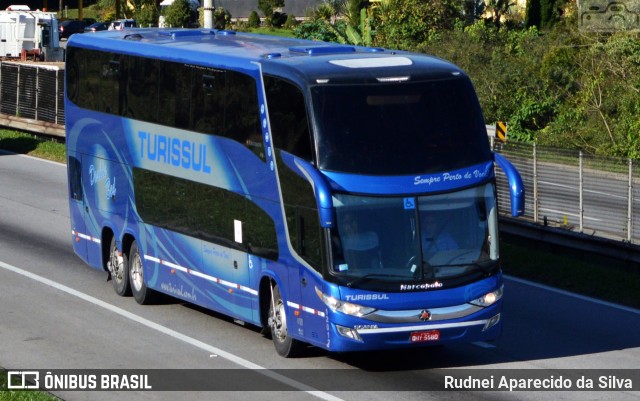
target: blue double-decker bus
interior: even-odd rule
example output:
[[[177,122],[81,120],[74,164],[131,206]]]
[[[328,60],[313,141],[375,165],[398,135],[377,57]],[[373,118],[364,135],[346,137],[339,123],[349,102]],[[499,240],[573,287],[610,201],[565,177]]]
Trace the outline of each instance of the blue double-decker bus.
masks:
[[[490,149],[482,114],[471,80],[458,67],[439,59],[420,54],[213,30],[139,29],[71,36],[67,46],[65,102],[71,229],[74,250],[88,265],[108,272],[116,293],[146,304],[161,292],[262,328],[285,358],[303,351],[308,344],[332,351],[361,351],[496,339],[500,335],[503,286],[498,243],[498,216],[494,164],[500,165],[510,183],[512,215],[523,213],[524,192],[521,179],[510,163]]]

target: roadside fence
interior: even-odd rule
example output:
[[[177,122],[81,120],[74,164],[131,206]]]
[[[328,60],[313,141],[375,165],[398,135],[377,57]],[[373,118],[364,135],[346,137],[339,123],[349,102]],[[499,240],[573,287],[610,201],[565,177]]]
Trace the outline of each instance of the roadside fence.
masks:
[[[640,171],[640,161],[628,159],[605,158],[586,154],[580,151],[552,148],[529,143],[508,142],[504,144],[496,144],[494,150],[508,158],[517,168],[524,180],[526,205],[524,219],[546,226],[558,227],[588,235],[636,244],[640,242]],[[498,191],[502,210],[508,210],[509,194],[506,179],[501,170],[497,167]]]
[[[64,63],[28,63],[13,61],[0,61],[0,124],[9,126],[19,129],[33,130],[31,126],[41,132],[51,135],[64,136]]]

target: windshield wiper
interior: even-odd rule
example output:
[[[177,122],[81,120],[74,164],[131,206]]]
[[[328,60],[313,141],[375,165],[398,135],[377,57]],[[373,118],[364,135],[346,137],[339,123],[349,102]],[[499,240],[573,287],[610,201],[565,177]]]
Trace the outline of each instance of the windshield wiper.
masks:
[[[377,274],[373,273],[374,274],[368,274],[357,278],[352,281],[348,282],[346,285],[351,288],[355,285],[360,284],[363,282],[371,280],[375,278],[399,278],[406,279],[411,277],[404,275],[380,274]]]

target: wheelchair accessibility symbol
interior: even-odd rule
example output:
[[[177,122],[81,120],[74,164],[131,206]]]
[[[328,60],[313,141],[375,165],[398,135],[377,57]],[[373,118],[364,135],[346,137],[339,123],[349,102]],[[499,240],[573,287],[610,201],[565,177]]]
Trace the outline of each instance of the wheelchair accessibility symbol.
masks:
[[[409,198],[404,198],[404,209],[407,210],[415,209],[415,198],[411,197],[407,197]]]

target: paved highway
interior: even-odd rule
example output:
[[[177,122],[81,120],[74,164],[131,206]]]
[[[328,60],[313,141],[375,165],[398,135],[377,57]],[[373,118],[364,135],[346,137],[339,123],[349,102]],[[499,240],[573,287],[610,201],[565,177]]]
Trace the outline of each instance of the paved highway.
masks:
[[[605,369],[640,369],[640,311],[606,304],[512,278],[507,278],[504,315],[505,323],[502,339],[492,344],[482,343],[408,351],[333,355],[313,348],[305,358],[285,359],[276,356],[272,343],[254,328],[241,326],[224,317],[178,302],[168,301],[152,306],[138,306],[133,299],[116,296],[105,272],[89,268],[73,254],[67,205],[66,169],[63,165],[17,155],[0,155],[0,367],[14,369],[223,369],[249,382],[252,376],[242,372],[247,369],[276,369],[269,380],[307,391],[270,391],[185,392],[181,393],[150,391],[128,392],[92,392],[64,391],[54,393],[65,400],[265,399],[280,400],[423,400],[438,399],[475,400],[514,399],[514,394],[502,391],[463,392],[427,390],[443,385],[446,375],[479,377],[481,370],[494,376],[494,390],[502,376],[518,373],[518,369],[540,369],[537,374],[568,377],[590,369],[602,369],[597,375],[615,374]],[[517,393],[516,399],[537,400],[552,398],[566,400],[640,400],[640,378],[635,370],[634,391],[624,389],[606,392],[559,391],[554,393],[535,391]],[[317,381],[318,377],[329,377],[336,387]],[[283,378],[294,371],[294,381]],[[371,388],[381,391],[362,391]]]

